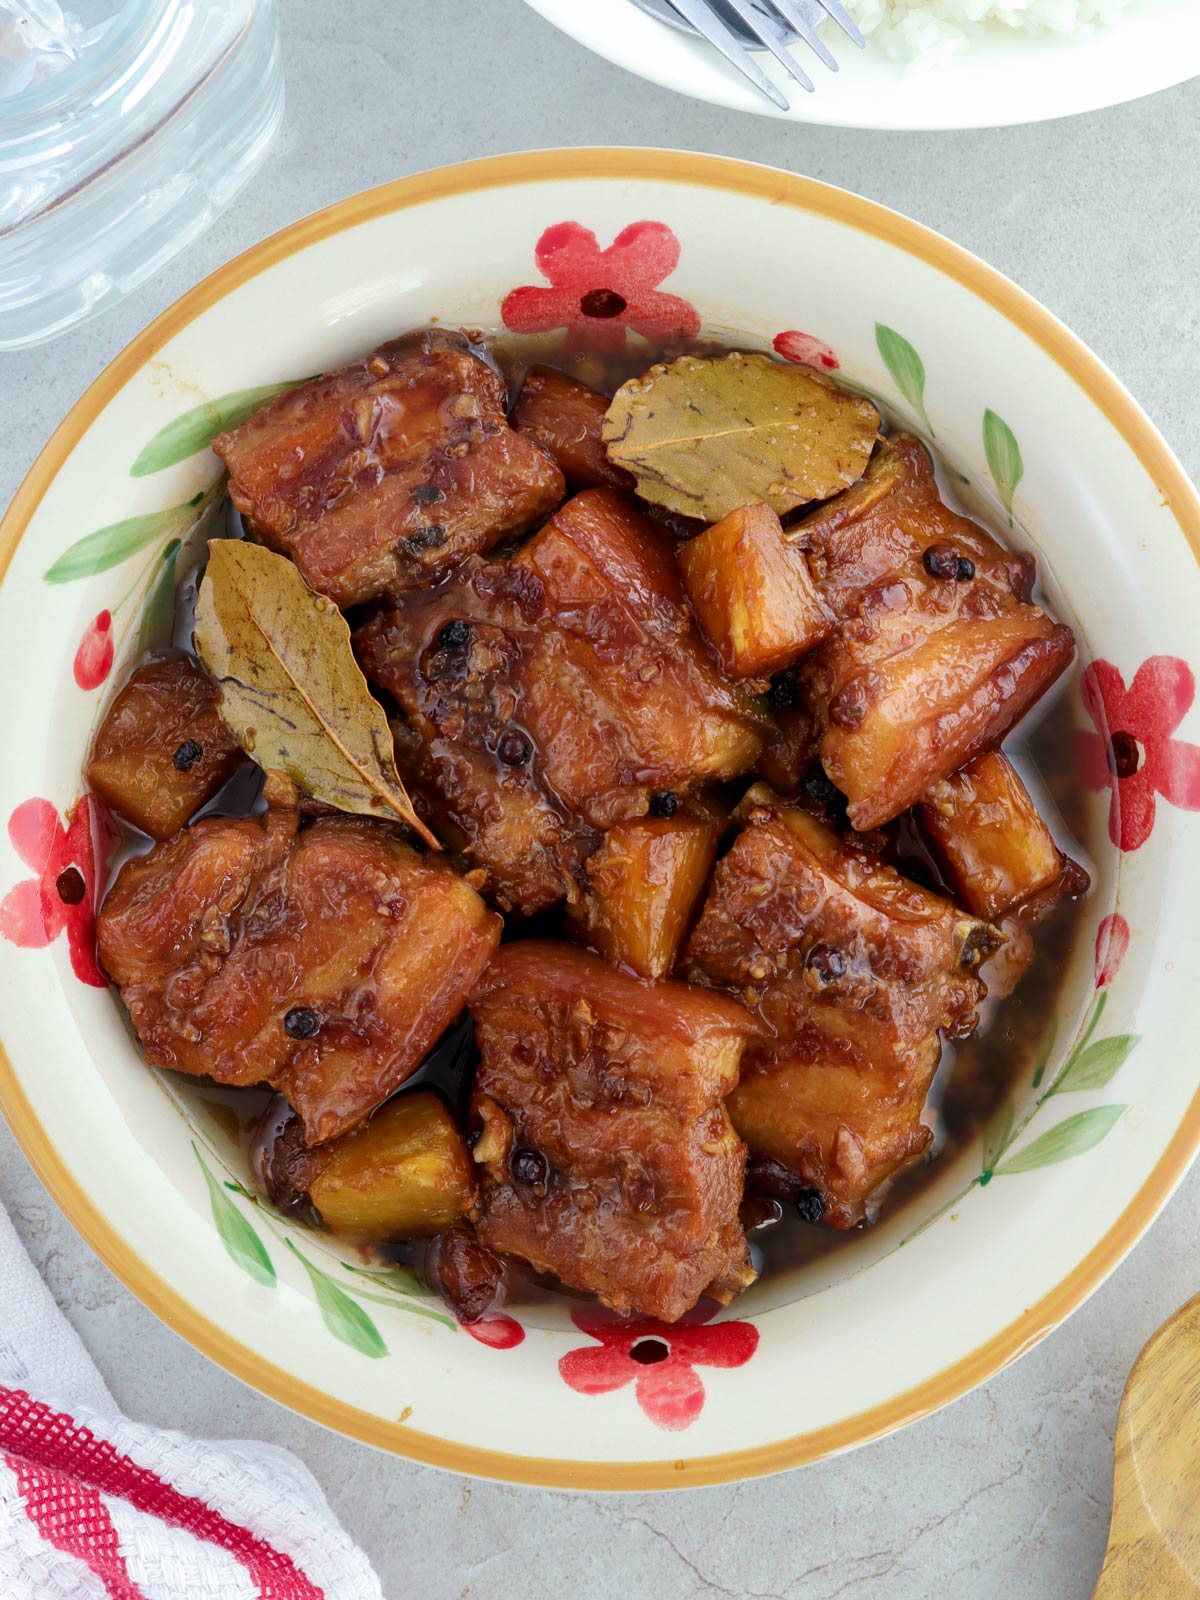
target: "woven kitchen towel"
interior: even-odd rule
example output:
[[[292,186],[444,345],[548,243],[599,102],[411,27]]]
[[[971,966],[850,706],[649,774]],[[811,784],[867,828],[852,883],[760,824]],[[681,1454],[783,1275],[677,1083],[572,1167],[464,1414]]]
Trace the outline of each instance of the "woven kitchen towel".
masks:
[[[96,1368],[38,1276],[4,1211],[0,1207],[0,1597],[4,1600],[381,1600],[381,1589],[369,1563],[339,1526],[312,1475],[290,1453],[263,1443],[197,1440],[140,1424],[120,1414]]]

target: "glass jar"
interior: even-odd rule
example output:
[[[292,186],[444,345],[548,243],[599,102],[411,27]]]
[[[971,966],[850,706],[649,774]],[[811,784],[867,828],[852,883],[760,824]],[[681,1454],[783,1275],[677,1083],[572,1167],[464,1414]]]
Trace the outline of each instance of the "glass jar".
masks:
[[[276,0],[62,0],[0,0],[0,349],[19,349],[53,337],[134,288],[204,229],[260,164],[281,119],[284,102]]]

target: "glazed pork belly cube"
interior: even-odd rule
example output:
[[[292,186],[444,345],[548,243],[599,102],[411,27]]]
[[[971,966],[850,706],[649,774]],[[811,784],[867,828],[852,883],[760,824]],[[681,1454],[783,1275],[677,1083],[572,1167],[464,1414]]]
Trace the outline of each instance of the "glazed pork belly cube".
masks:
[[[728,675],[737,678],[769,676],[794,663],[834,630],[834,614],[816,590],[801,548],[786,539],[778,516],[768,504],[745,505],[679,547],[677,558],[686,590],[701,629]]]
[[[977,967],[1001,941],[995,928],[907,880],[877,856],[839,838],[816,817],[772,802],[760,788],[743,801],[744,828],[715,870],[713,885],[681,965],[685,974],[735,993],[769,1025],[771,1038],[750,1041],[728,1109],[755,1160],[771,1163],[798,1191],[816,1190],[819,1211],[834,1227],[851,1227],[867,1216],[869,1199],[878,1186],[925,1150],[932,1136],[921,1115],[940,1052],[939,1029],[956,1038],[973,1030],[985,991]]]
[[[443,842],[459,851],[503,909],[534,913],[575,894],[582,865],[600,841],[600,834],[558,802],[544,782],[540,754],[525,727],[525,685],[546,654],[522,604],[523,588],[509,568],[471,565],[461,577],[432,592],[411,594],[382,611],[356,634],[355,645],[364,672],[398,700],[406,721],[397,742],[403,771],[417,805],[429,808]]]
[[[475,1194],[474,1167],[464,1138],[445,1104],[432,1091],[415,1091],[390,1099],[359,1126],[325,1144],[310,1147],[305,1141],[302,1121],[293,1114],[275,1127],[269,1143],[261,1150],[262,1182],[269,1200],[285,1212],[309,1204],[329,1229],[358,1242],[401,1240],[435,1235],[452,1226],[471,1210]]]
[[[382,345],[371,355],[282,395],[215,440],[212,447],[230,469],[230,496],[257,538],[295,561],[309,585],[345,607],[371,599],[388,589],[403,590],[434,582],[471,554],[526,530],[550,512],[566,491],[562,475],[549,455],[507,423],[505,385],[495,371],[471,352],[464,338],[447,332],[429,331]]]
[[[1072,631],[1029,602],[1034,573],[1032,558],[1002,549],[982,528],[946,507],[940,499],[930,459],[918,439],[900,435],[881,445],[861,482],[823,507],[801,525],[815,582],[841,621],[837,632],[806,659],[799,674],[819,731],[821,760],[828,776],[848,798],[850,821],[860,831],[878,827],[910,807],[941,779],[998,742],[1070,663],[1075,648]]]
[[[512,426],[533,440],[555,460],[571,490],[608,486],[632,489],[632,475],[611,461],[602,439],[602,423],[610,402],[606,396],[552,369],[534,366],[527,375],[511,415]]]
[[[324,818],[297,832],[296,813],[277,811],[258,819],[207,818],[124,865],[97,919],[101,965],[119,989],[150,1064],[237,1085],[269,1083],[281,1090],[302,1119],[308,1144],[333,1139],[354,1126],[408,1077],[458,1013],[499,941],[501,921],[451,869],[420,856],[387,824],[347,817]]]
[[[608,488],[576,494],[519,552],[512,563],[539,584],[544,598],[540,622],[567,671],[560,677],[541,671],[530,676],[526,702],[527,723],[541,750],[548,783],[565,802],[599,828],[646,810],[652,791],[686,792],[707,782],[732,778],[750,769],[762,748],[767,722],[748,697],[721,677],[708,657],[687,607],[669,535],[628,497]],[[567,674],[574,679],[574,693],[564,693]]]
[[[87,784],[115,813],[157,841],[176,833],[225,783],[245,758],[217,711],[215,686],[204,671],[187,656],[147,661],[132,673],[108,709],[95,738],[85,771]]]
[[[660,979],[672,971],[707,885],[723,825],[714,817],[681,812],[670,816],[650,816],[615,825],[586,864],[586,888],[570,914],[577,937],[613,963],[648,979]]]
[[[356,648],[365,674],[395,697],[422,745],[415,765],[442,798],[473,862],[484,870],[498,903],[530,912],[574,894],[579,868],[599,842],[599,831],[647,812],[656,793],[683,793],[748,770],[762,748],[767,722],[749,698],[722,679],[706,654],[687,611],[666,534],[616,491],[594,490],[575,497],[507,564],[475,562],[439,591],[398,597],[356,634]]]
[[[977,916],[996,922],[1020,906],[1084,892],[1088,885],[1088,874],[1060,851],[1014,766],[1001,751],[981,755],[931,789],[916,809],[921,829],[932,844],[946,879],[960,903]]]
[[[483,1129],[473,1153],[481,1171],[476,1229],[484,1244],[556,1276],[568,1287],[592,1292],[617,1312],[675,1321],[706,1294],[725,1302],[754,1278],[739,1216],[746,1151],[729,1122],[723,1101],[736,1082],[743,1047],[758,1025],[730,999],[674,982],[649,985],[617,971],[598,958],[563,944],[529,941],[505,946],[491,963],[471,1002],[481,1059],[471,1104],[472,1121]]]

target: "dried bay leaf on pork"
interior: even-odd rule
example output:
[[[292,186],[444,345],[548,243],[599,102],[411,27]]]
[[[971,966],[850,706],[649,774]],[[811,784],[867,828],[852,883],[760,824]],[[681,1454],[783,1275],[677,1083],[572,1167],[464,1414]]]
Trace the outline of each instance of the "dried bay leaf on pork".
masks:
[[[383,709],[371,694],[352,653],[348,624],[331,601],[311,591],[291,560],[241,540],[213,540],[196,610],[194,649],[219,688],[218,710],[244,749],[263,769],[284,773],[307,795],[349,813],[404,822],[437,849],[438,841],[416,814],[396,770],[392,738]]]
[[[780,364],[763,355],[735,352],[717,357],[683,357],[626,383],[616,393],[604,420],[602,435],[610,461],[633,474],[642,497],[678,513],[713,523],[749,502],[766,501],[778,515],[838,493],[861,478],[879,433],[880,415],[869,399],[846,392],[801,366]]]

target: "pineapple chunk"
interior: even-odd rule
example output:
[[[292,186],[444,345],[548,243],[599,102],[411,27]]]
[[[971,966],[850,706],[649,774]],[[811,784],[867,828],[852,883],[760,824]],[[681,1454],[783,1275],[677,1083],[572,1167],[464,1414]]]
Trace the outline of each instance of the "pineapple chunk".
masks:
[[[240,749],[217,711],[215,688],[206,674],[189,658],[151,659],[134,671],[110,707],[98,731],[86,769],[87,784],[113,811],[158,841],[171,837],[218,791],[244,759]]]
[[[677,556],[686,590],[702,630],[729,674],[739,678],[771,675],[793,663],[833,631],[834,615],[816,590],[802,552],[786,540],[778,517],[769,505],[759,503],[739,508],[678,549]]]
[[[1066,863],[1014,766],[997,750],[976,758],[950,777],[933,786],[916,811],[923,829],[933,844],[959,901],[973,914],[993,921],[1060,881]]]
[[[308,1195],[324,1223],[339,1234],[362,1240],[387,1240],[437,1234],[459,1220],[471,1207],[474,1195],[473,1163],[462,1136],[446,1106],[434,1092],[420,1091],[390,1100],[359,1128],[309,1153]]]
[[[720,821],[682,814],[646,817],[613,827],[586,866],[588,886],[571,915],[578,936],[612,963],[651,980],[661,978],[671,972],[711,873],[721,829]]]

